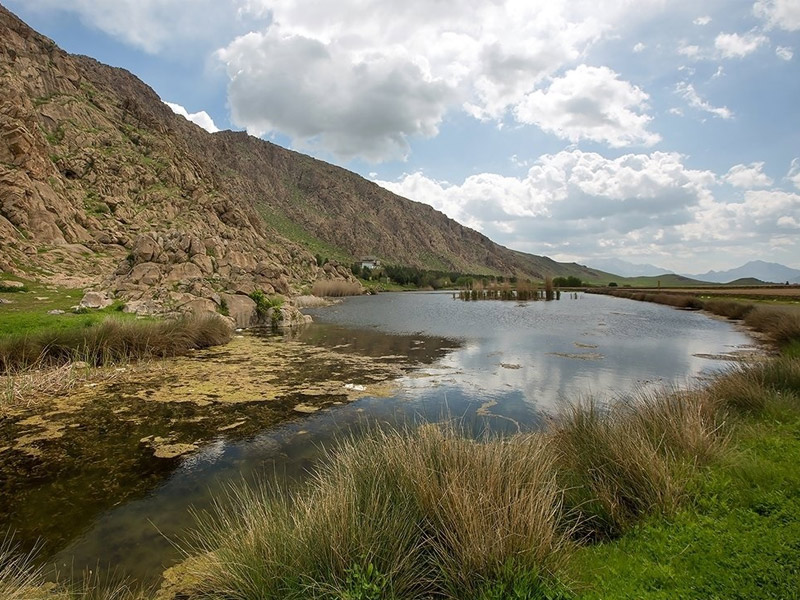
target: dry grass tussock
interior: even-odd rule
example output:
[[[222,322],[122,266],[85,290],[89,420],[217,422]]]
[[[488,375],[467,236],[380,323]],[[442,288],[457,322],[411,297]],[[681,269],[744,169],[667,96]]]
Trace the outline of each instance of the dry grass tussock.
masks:
[[[297,309],[308,308],[312,308],[325,307],[330,305],[334,302],[325,298],[313,295],[301,295],[303,296],[298,296],[292,299],[292,303]]]
[[[361,295],[363,292],[363,288],[360,283],[341,280],[317,280],[312,287],[312,295],[319,297],[339,297]]]
[[[211,568],[192,577],[203,582],[197,597],[211,598],[220,592],[238,598],[396,597],[401,598],[433,597],[474,598],[484,584],[509,571],[509,566],[546,576],[556,568],[568,544],[569,527],[562,522],[561,499],[546,438],[539,436],[478,442],[464,438],[448,427],[426,426],[414,431],[378,433],[361,440],[345,442],[330,456],[305,488],[284,500],[265,487],[236,489],[212,514],[201,515],[195,551],[208,552],[215,558]],[[355,596],[358,590],[373,585],[383,591],[381,596]]]
[[[605,408],[591,402],[574,405],[561,414],[551,432],[558,455],[559,478],[566,495],[566,507],[581,533],[591,539],[617,536],[625,532],[647,514],[672,514],[684,501],[688,484],[698,467],[707,464],[723,450],[725,443],[714,405],[704,393],[692,392],[646,394]]]
[[[47,582],[42,568],[34,566],[35,552],[21,553],[11,536],[7,535],[0,542],[0,599],[5,600],[145,600],[153,596],[148,590],[137,588],[124,581],[116,581],[112,578],[106,578],[96,573],[85,573],[80,583],[65,585]]]
[[[32,367],[45,368],[64,364],[74,361],[82,361],[94,366],[147,358],[160,358],[180,355],[192,350],[225,343],[231,339],[230,327],[224,320],[212,315],[207,317],[192,317],[167,321],[131,321],[109,318],[101,323],[87,327],[64,330],[42,331],[27,335],[17,335],[0,338],[0,373],[13,374]]]

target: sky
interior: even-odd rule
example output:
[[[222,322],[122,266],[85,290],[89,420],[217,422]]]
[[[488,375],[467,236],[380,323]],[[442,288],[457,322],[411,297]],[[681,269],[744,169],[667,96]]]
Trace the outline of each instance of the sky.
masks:
[[[428,204],[510,248],[590,265],[595,258],[616,258],[691,273],[732,268],[756,258],[800,268],[800,0],[404,0],[36,0],[2,0],[10,10],[65,49],[129,70],[151,86],[173,110],[208,130],[235,129],[343,166],[405,197]]]

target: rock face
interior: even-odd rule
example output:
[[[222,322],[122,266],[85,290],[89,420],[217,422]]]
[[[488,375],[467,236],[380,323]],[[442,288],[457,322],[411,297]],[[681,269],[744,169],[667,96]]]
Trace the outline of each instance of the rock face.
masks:
[[[321,278],[353,279],[347,266],[331,261],[322,269],[303,243],[330,248],[330,257],[348,261],[373,253],[387,262],[421,267],[535,276],[551,272],[560,275],[559,263],[502,248],[478,233],[460,225],[430,207],[403,199],[345,170],[240,133],[226,132],[210,134],[172,112],[149,87],[125,70],[108,67],[86,57],[69,55],[0,6],[0,212],[0,270],[21,274],[32,270],[45,279],[104,289],[146,311],[186,310],[198,298],[212,299],[223,293],[242,295],[257,290],[291,296]]]

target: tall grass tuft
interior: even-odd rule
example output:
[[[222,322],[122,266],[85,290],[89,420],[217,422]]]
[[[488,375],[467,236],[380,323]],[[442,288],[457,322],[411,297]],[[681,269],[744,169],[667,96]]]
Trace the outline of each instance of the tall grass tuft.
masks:
[[[707,463],[719,453],[724,445],[724,438],[720,433],[713,404],[700,392],[667,393],[663,392],[642,395],[629,401],[621,401],[606,409],[592,402],[574,405],[561,414],[551,434],[558,454],[558,464],[561,483],[567,491],[567,503],[579,530],[589,538],[611,537],[622,534],[643,517],[652,514],[672,514],[684,500],[687,485],[697,467]]]
[[[364,292],[361,283],[341,280],[317,280],[312,287],[312,295],[319,297],[339,297],[360,295]]]
[[[744,318],[745,324],[768,335],[773,341],[780,345],[788,344],[794,340],[800,339],[800,311],[796,307],[758,306],[748,313]]]
[[[358,441],[347,441],[331,454],[306,487],[287,499],[279,499],[265,487],[237,489],[210,514],[201,515],[197,549],[212,557],[203,572],[193,574],[203,583],[195,593],[199,598],[359,598],[474,597],[490,582],[519,573],[538,573],[545,582],[563,557],[568,535],[560,519],[560,496],[546,439],[539,435],[509,440],[470,441],[450,429],[427,425],[415,431],[378,433]],[[363,595],[369,589],[376,595]]]
[[[228,323],[213,315],[205,317],[191,317],[168,321],[127,321],[111,318],[95,325],[64,330],[43,331],[28,335],[17,335],[0,338],[0,372],[13,373],[32,366],[50,367],[78,360],[97,366],[110,363],[135,359],[176,356],[197,349],[225,343],[230,340],[231,332]]]

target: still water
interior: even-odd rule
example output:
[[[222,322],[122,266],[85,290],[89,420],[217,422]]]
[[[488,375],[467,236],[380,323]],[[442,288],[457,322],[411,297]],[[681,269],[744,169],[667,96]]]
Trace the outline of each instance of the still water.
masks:
[[[0,517],[28,545],[40,537],[46,559],[64,572],[107,564],[140,580],[152,580],[179,557],[173,545],[193,523],[189,510],[207,508],[214,493],[234,483],[266,477],[286,481],[302,479],[322,451],[342,435],[380,424],[402,425],[422,420],[459,419],[470,431],[509,433],[534,428],[565,404],[591,396],[606,401],[646,388],[692,384],[727,366],[734,353],[753,344],[751,339],[728,323],[694,312],[598,295],[565,296],[554,302],[462,302],[448,293],[399,293],[351,298],[331,307],[309,310],[316,322],[289,339],[248,335],[225,348],[196,354],[177,373],[164,366],[163,373],[91,388],[92,400],[81,410],[56,417],[59,436],[35,443],[35,453],[0,450]],[[170,459],[156,458],[143,440],[156,436],[197,446],[196,452]],[[0,422],[0,448],[20,435],[19,424]],[[226,404],[225,396],[235,394],[249,401]]]

